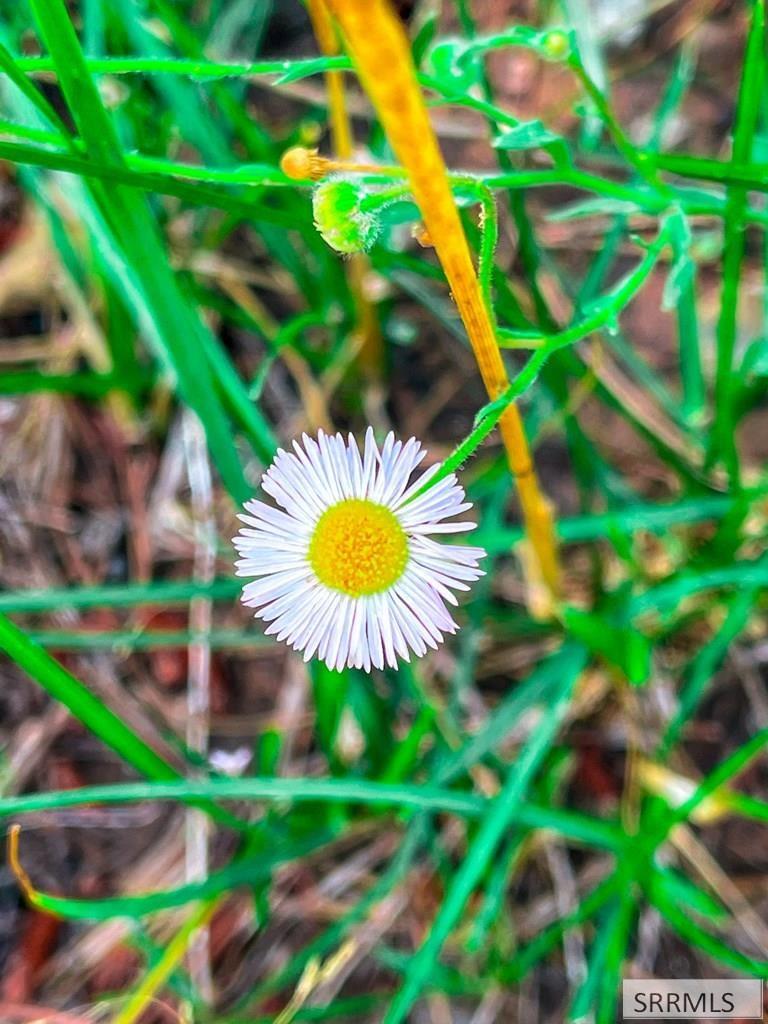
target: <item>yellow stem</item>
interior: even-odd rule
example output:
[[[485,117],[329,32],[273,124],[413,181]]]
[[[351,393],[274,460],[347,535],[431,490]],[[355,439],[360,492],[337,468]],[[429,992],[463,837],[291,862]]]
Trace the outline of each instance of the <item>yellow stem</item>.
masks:
[[[507,373],[499,350],[490,311],[486,308],[446,169],[417,79],[407,36],[388,0],[326,0],[344,35],[350,54],[395,153],[408,174],[411,189],[447,278],[465,327],[489,397],[495,398],[509,386]],[[515,478],[536,574],[547,589],[551,601],[559,592],[560,576],[551,504],[540,490],[518,408],[511,404],[499,424],[510,468]]]
[[[221,899],[215,897],[198,904],[176,934],[172,938],[159,961],[147,973],[126,1004],[113,1020],[113,1024],[134,1024],[155,999],[156,994],[164,985],[183,959],[195,932],[200,928],[209,923]]]
[[[389,178],[394,177],[405,178],[405,173],[401,167],[390,165],[368,164],[347,160],[332,159],[319,155],[316,149],[309,149],[297,145],[285,151],[280,160],[280,167],[287,176],[298,181],[318,181],[335,171],[362,174],[380,175]]]
[[[157,992],[165,984],[181,962],[195,933],[209,923],[222,897],[215,896],[198,904],[171,940],[155,967],[148,971],[112,1024],[134,1024],[155,999]],[[18,842],[22,828],[14,822],[8,832],[8,863],[17,883],[29,903],[50,913],[22,863],[18,850]]]
[[[21,861],[19,847],[21,831],[21,827],[18,823],[14,823],[9,827],[7,842],[7,850],[8,864],[27,903],[35,907],[39,906],[38,893]]]
[[[348,273],[348,279],[357,314],[357,329],[363,340],[359,355],[360,366],[365,375],[372,378],[380,377],[383,366],[383,343],[377,314],[365,291],[365,280],[370,268],[367,258],[362,252],[351,257]],[[332,70],[325,75],[332,143],[337,160],[330,162],[341,168],[353,156],[353,139],[344,88],[343,72]],[[307,7],[320,51],[327,56],[333,56],[339,53],[340,49],[335,27],[325,0],[307,0]]]
[[[195,932],[209,923],[222,898],[217,895],[199,903],[171,940],[160,959],[145,976],[114,1020],[112,1024],[134,1024],[154,1000],[158,991],[167,981],[184,957]],[[19,847],[21,828],[15,823],[9,828],[7,849],[9,865],[28,903],[56,916],[47,906],[43,895],[36,889],[21,862]]]
[[[351,158],[353,151],[353,142],[350,122],[347,110],[343,80],[343,72],[335,70],[325,72],[325,78],[333,149],[340,159],[347,160]],[[326,56],[336,56],[339,52],[339,45],[334,25],[324,0],[307,0],[307,8],[318,45],[322,54]]]

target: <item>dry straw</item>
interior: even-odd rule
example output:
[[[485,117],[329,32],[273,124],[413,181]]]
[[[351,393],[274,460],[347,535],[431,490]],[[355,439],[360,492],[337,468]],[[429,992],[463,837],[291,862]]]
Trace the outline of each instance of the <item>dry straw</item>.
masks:
[[[489,396],[495,400],[510,383],[499,350],[491,315],[484,301],[445,166],[417,79],[408,39],[388,0],[326,0],[344,35],[349,52],[393,148],[407,174],[411,189],[456,301]],[[549,595],[549,607],[559,591],[560,576],[551,504],[540,490],[519,411],[511,404],[498,423],[511,470],[515,478],[532,557],[531,582],[543,582]]]

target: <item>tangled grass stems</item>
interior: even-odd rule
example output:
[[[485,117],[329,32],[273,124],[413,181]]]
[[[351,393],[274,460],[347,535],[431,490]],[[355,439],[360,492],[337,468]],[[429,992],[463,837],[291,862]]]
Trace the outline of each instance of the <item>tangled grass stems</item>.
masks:
[[[356,329],[361,337],[358,359],[363,375],[370,381],[380,381],[384,364],[383,339],[376,309],[366,293],[367,281],[370,275],[370,265],[364,253],[356,253],[351,256],[348,268],[348,276],[357,314]],[[342,162],[352,160],[354,146],[352,128],[345,97],[344,72],[340,70],[328,70],[325,75],[332,143],[336,159]],[[325,0],[307,0],[307,7],[320,50],[325,56],[334,57],[339,54],[339,45],[335,27]]]
[[[376,0],[363,9],[345,0],[332,0],[330,6],[342,29],[347,44],[392,145],[409,177],[411,188],[450,285],[490,398],[495,400],[507,387],[507,373],[500,355],[491,318],[474,269],[442,157],[416,80],[407,39],[389,4]],[[560,592],[560,573],[551,505],[541,492],[519,412],[512,403],[498,422],[510,467],[516,480],[524,521],[541,582],[548,590],[551,602]]]

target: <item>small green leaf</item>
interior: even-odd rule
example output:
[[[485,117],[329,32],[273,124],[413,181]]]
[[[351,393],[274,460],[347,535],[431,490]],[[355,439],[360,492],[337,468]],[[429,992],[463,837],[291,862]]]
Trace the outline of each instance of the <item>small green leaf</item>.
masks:
[[[453,92],[460,91],[469,91],[480,82],[482,68],[475,60],[472,45],[458,38],[444,38],[430,50],[425,62],[433,77],[439,81],[442,86]]]
[[[581,200],[564,206],[547,214],[547,220],[555,223],[600,215],[609,216],[630,215],[639,211],[640,205],[632,201],[607,197],[597,197],[599,198]]]
[[[651,883],[654,889],[668,899],[679,905],[686,905],[701,916],[711,920],[716,923],[722,923],[728,916],[727,910],[717,898],[698,886],[684,875],[673,869],[663,869],[655,868]]]
[[[434,40],[437,34],[439,27],[439,22],[437,10],[427,12],[413,39],[412,46],[413,59],[416,66],[420,67],[423,60]]]
[[[648,681],[650,673],[651,645],[648,639],[636,629],[619,625],[612,625],[605,613],[595,614],[578,609],[566,607],[563,612],[564,622],[569,632],[584,643],[591,651],[620,670],[631,684],[640,685]]]
[[[320,57],[313,60],[285,61],[285,70],[275,81],[275,85],[284,85],[296,82],[308,77],[326,72],[327,70],[336,68],[343,69],[348,67],[349,62],[346,57]]]
[[[494,148],[505,150],[525,150],[545,147],[555,144],[564,144],[564,138],[552,132],[539,120],[534,120],[521,123],[498,136],[493,143]]]
[[[667,217],[667,223],[674,256],[664,288],[662,300],[662,309],[669,311],[677,309],[682,295],[691,284],[695,276],[695,264],[690,254],[692,238],[687,218],[679,210]]]
[[[741,368],[741,374],[745,377],[759,378],[768,377],[768,338],[762,337],[756,339],[749,344],[743,358]]]

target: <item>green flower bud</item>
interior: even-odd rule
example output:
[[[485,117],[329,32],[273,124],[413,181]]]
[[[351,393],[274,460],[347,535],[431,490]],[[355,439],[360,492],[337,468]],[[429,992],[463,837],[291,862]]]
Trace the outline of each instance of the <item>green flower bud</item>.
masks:
[[[570,56],[571,50],[571,44],[569,36],[565,31],[559,29],[555,29],[546,33],[542,42],[543,51],[548,58],[552,60],[563,60]]]
[[[367,250],[374,242],[380,231],[380,222],[374,212],[364,210],[361,205],[366,193],[361,187],[348,180],[338,179],[324,182],[316,187],[313,193],[313,210],[315,226],[328,245],[338,252],[348,254]]]

